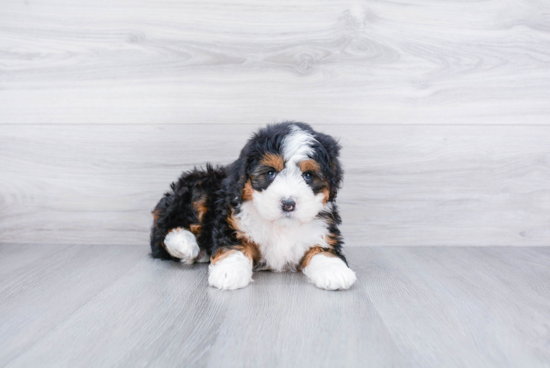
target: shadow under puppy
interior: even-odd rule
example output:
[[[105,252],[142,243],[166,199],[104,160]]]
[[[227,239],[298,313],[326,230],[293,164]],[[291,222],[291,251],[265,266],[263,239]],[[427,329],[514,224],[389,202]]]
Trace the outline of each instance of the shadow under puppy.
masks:
[[[292,271],[301,270],[317,287],[329,290],[348,289],[356,280],[355,274],[348,266],[342,251],[342,238],[338,226],[341,222],[335,201],[343,173],[338,159],[340,146],[332,137],[315,131],[306,123],[286,122],[267,126],[253,135],[242,150],[239,158],[229,166],[215,168],[208,164],[205,168],[183,173],[177,182],[171,184],[171,191],[165,194],[153,211],[154,222],[151,234],[152,257],[188,263],[210,261],[208,284],[223,290],[243,288],[251,282],[253,270]]]

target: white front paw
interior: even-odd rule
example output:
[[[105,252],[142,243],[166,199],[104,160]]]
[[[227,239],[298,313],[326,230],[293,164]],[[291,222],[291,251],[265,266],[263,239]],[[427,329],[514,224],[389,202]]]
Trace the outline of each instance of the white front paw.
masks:
[[[246,287],[252,280],[252,261],[240,251],[235,251],[216,263],[209,266],[209,274],[208,283],[212,286],[222,290],[233,290]]]
[[[190,264],[194,262],[194,260],[198,255],[200,250],[194,234],[181,228],[174,228],[166,236],[164,240],[165,247],[169,254],[176,258],[180,258],[182,263]]]
[[[303,273],[308,277],[309,281],[315,284],[319,288],[330,290],[348,289],[350,287],[356,282],[356,274],[339,258],[330,256],[326,256],[322,254],[318,254],[313,256],[308,266],[303,269]]]

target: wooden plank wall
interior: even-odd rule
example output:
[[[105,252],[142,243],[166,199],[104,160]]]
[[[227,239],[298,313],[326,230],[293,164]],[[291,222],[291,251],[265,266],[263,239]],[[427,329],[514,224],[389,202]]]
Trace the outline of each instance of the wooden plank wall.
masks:
[[[346,177],[340,201],[348,245],[548,245],[550,241],[550,2],[537,0],[441,1],[323,1],[319,0],[258,2],[249,0],[151,1],[135,0],[87,1],[7,1],[0,4],[0,243],[146,244],[151,220],[149,210],[181,171],[209,161],[223,165],[234,159],[250,133],[259,126],[288,119],[304,121],[341,139]]]

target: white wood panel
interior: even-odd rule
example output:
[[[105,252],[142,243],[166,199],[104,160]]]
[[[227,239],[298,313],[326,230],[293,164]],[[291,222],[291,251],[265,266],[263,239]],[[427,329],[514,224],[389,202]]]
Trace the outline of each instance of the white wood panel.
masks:
[[[321,124],[549,124],[550,109],[550,2],[533,0],[445,1],[352,1],[288,0],[261,2],[238,0],[165,1],[125,0],[99,1],[24,1],[6,0],[0,6],[0,124],[59,124],[260,123],[285,119],[305,120]]]
[[[343,231],[349,245],[549,245],[550,238],[550,126],[423,126],[344,125],[316,127],[341,139],[343,147],[342,158],[346,173],[339,201],[344,222]],[[146,244],[151,220],[150,211],[168,186],[182,171],[209,161],[225,165],[236,158],[245,141],[255,128],[248,125],[198,125],[132,125],[45,126],[0,126],[0,241],[25,243],[48,242],[87,244],[107,243]]]

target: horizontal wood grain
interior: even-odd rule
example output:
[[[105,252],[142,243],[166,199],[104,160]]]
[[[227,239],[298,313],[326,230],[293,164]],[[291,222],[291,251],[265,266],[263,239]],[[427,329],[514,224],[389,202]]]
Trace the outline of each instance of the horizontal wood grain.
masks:
[[[371,2],[319,0],[259,2],[236,0],[181,1],[171,0],[154,2],[142,0],[84,1],[10,1],[2,1],[0,16],[0,124],[149,124],[238,123],[255,124],[288,118],[331,124],[549,124],[550,108],[550,3],[543,1],[381,1]]]
[[[108,247],[74,245],[53,249],[55,256],[31,262],[7,281],[11,286],[8,292],[0,287],[0,363],[6,367],[142,367],[435,367],[547,367],[550,362],[548,335],[550,301],[547,284],[550,273],[550,247],[355,247],[347,250],[347,257],[358,278],[356,284],[346,291],[333,292],[317,289],[300,273],[255,272],[252,283],[245,289],[223,292],[207,285],[207,264],[186,265],[148,258],[144,247],[112,245]],[[18,245],[0,245],[8,260],[16,261]]]
[[[338,199],[344,223],[342,227],[347,245],[548,245],[550,241],[550,145],[550,126],[426,126],[342,125],[338,126],[317,126],[320,130],[339,138],[343,147],[342,160],[346,173],[343,187]],[[241,148],[255,128],[248,125],[196,125],[112,126],[108,125],[68,126],[0,126],[0,241],[22,243],[103,244],[146,244],[152,219],[150,212],[162,194],[182,171],[207,162],[226,165],[236,159]]]

